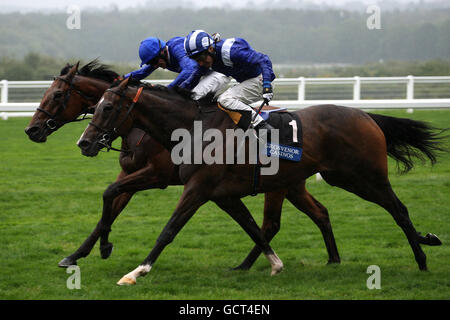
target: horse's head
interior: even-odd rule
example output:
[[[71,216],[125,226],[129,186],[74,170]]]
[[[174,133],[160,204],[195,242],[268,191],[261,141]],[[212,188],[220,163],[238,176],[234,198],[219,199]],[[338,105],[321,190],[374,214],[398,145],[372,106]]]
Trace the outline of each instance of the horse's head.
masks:
[[[139,95],[130,96],[131,92],[127,89],[129,78],[127,78],[117,86],[106,90],[102,97],[95,107],[95,111],[91,121],[77,143],[81,150],[83,155],[88,156],[96,156],[101,149],[105,147],[111,150],[111,143],[120,136],[129,132],[132,127],[133,123],[130,113],[140,94],[143,89],[138,90]]]
[[[35,142],[45,142],[48,136],[66,123],[71,122],[78,118],[82,114],[92,112],[90,108],[97,100],[97,98],[86,94],[82,83],[76,79],[83,78],[77,76],[79,62],[73,66],[67,65],[62,71],[60,76],[56,77],[50,87],[46,91],[40,104],[25,131],[31,140]]]

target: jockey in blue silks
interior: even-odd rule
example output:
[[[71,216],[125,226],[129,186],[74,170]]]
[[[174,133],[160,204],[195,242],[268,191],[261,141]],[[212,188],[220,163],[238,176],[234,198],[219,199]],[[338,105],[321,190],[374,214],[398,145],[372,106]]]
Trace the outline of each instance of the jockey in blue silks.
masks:
[[[184,47],[184,37],[175,37],[166,42],[154,37],[149,37],[142,41],[139,48],[139,55],[141,60],[140,69],[131,72],[125,75],[124,78],[131,76],[140,80],[145,78],[158,68],[166,69],[180,74],[167,87],[172,87],[176,86],[190,90],[196,86],[203,75],[209,72],[207,69],[202,68],[194,61],[187,56]]]
[[[243,118],[247,119],[237,124],[247,130],[251,119],[255,118],[252,124],[254,129],[273,129],[270,125],[265,122],[261,116],[256,114],[249,104],[259,101],[263,99],[267,102],[271,100],[273,96],[273,92],[271,83],[275,78],[271,62],[268,56],[262,53],[255,51],[243,38],[232,38],[221,40],[219,36],[211,36],[203,30],[194,30],[185,39],[184,45],[187,55],[198,63],[200,67],[211,69],[233,78],[239,83],[230,88],[218,96],[218,101],[222,107],[241,113]],[[217,80],[206,75],[193,90],[194,94],[193,99],[199,99],[208,93],[206,88],[213,87]]]

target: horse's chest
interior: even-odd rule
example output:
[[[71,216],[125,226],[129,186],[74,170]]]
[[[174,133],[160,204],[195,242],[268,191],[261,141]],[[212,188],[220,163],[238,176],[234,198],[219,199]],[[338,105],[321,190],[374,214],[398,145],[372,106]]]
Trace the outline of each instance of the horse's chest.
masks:
[[[127,139],[126,143],[122,143],[122,148],[128,150],[132,150],[126,153],[122,152],[119,160],[121,167],[125,172],[130,173],[134,172],[141,169],[146,166],[148,158],[145,150],[145,146],[137,144],[136,139]]]

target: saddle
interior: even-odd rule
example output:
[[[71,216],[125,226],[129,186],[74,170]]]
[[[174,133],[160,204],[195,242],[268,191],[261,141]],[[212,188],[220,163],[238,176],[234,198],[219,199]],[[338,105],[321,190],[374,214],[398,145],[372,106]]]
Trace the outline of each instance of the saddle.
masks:
[[[275,144],[271,142],[267,142],[266,156],[275,157],[286,160],[297,162],[301,161],[302,151],[302,125],[300,119],[297,114],[288,112],[286,108],[281,108],[273,106],[263,106],[260,113],[263,119],[276,129],[278,129],[279,135],[279,144]],[[236,125],[246,130],[249,126],[251,118],[251,112],[241,112],[229,110],[217,103],[218,108],[227,113]],[[257,163],[254,167],[252,192],[251,195],[254,196],[258,193],[261,165]],[[257,112],[256,108],[253,109]]]
[[[248,128],[251,121],[251,116],[250,112],[242,111],[236,111],[227,109],[220,105],[220,103],[217,103],[218,108],[227,113],[229,116],[237,126],[245,130]],[[273,106],[266,105],[261,109],[260,114],[265,121],[267,121],[269,117],[270,113],[277,112],[287,112],[287,109]],[[258,108],[252,107],[252,108],[256,113]]]
[[[265,121],[267,121],[269,117],[270,113],[275,112],[284,112],[284,113],[288,112],[287,109],[287,108],[278,107],[267,105],[266,105],[261,109],[260,114]],[[257,112],[257,108],[253,107],[251,108],[256,112]]]
[[[273,127],[279,130],[279,144],[275,144],[270,142],[267,145],[267,155],[273,157],[298,162],[301,160],[302,150],[302,125],[300,119],[297,114],[288,112],[286,108],[281,108],[273,106],[264,106],[260,113],[264,120],[268,122]],[[242,112],[230,110],[223,107],[218,103],[217,104],[218,108],[226,112],[237,126],[246,130],[249,126],[251,118],[251,113],[247,111]],[[252,108],[256,111],[258,109]]]

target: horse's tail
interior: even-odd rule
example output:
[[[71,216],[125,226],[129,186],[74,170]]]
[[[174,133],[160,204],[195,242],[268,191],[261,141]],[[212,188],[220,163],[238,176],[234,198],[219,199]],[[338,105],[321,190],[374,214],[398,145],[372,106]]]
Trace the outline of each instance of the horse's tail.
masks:
[[[414,157],[424,162],[428,158],[433,166],[436,162],[436,153],[447,151],[442,145],[442,140],[449,136],[440,135],[450,129],[438,129],[425,122],[402,118],[391,117],[377,114],[368,113],[370,117],[374,120],[384,133],[386,141],[388,155],[397,160],[398,169],[400,173],[405,173],[414,167]],[[404,168],[399,168],[401,163]]]

